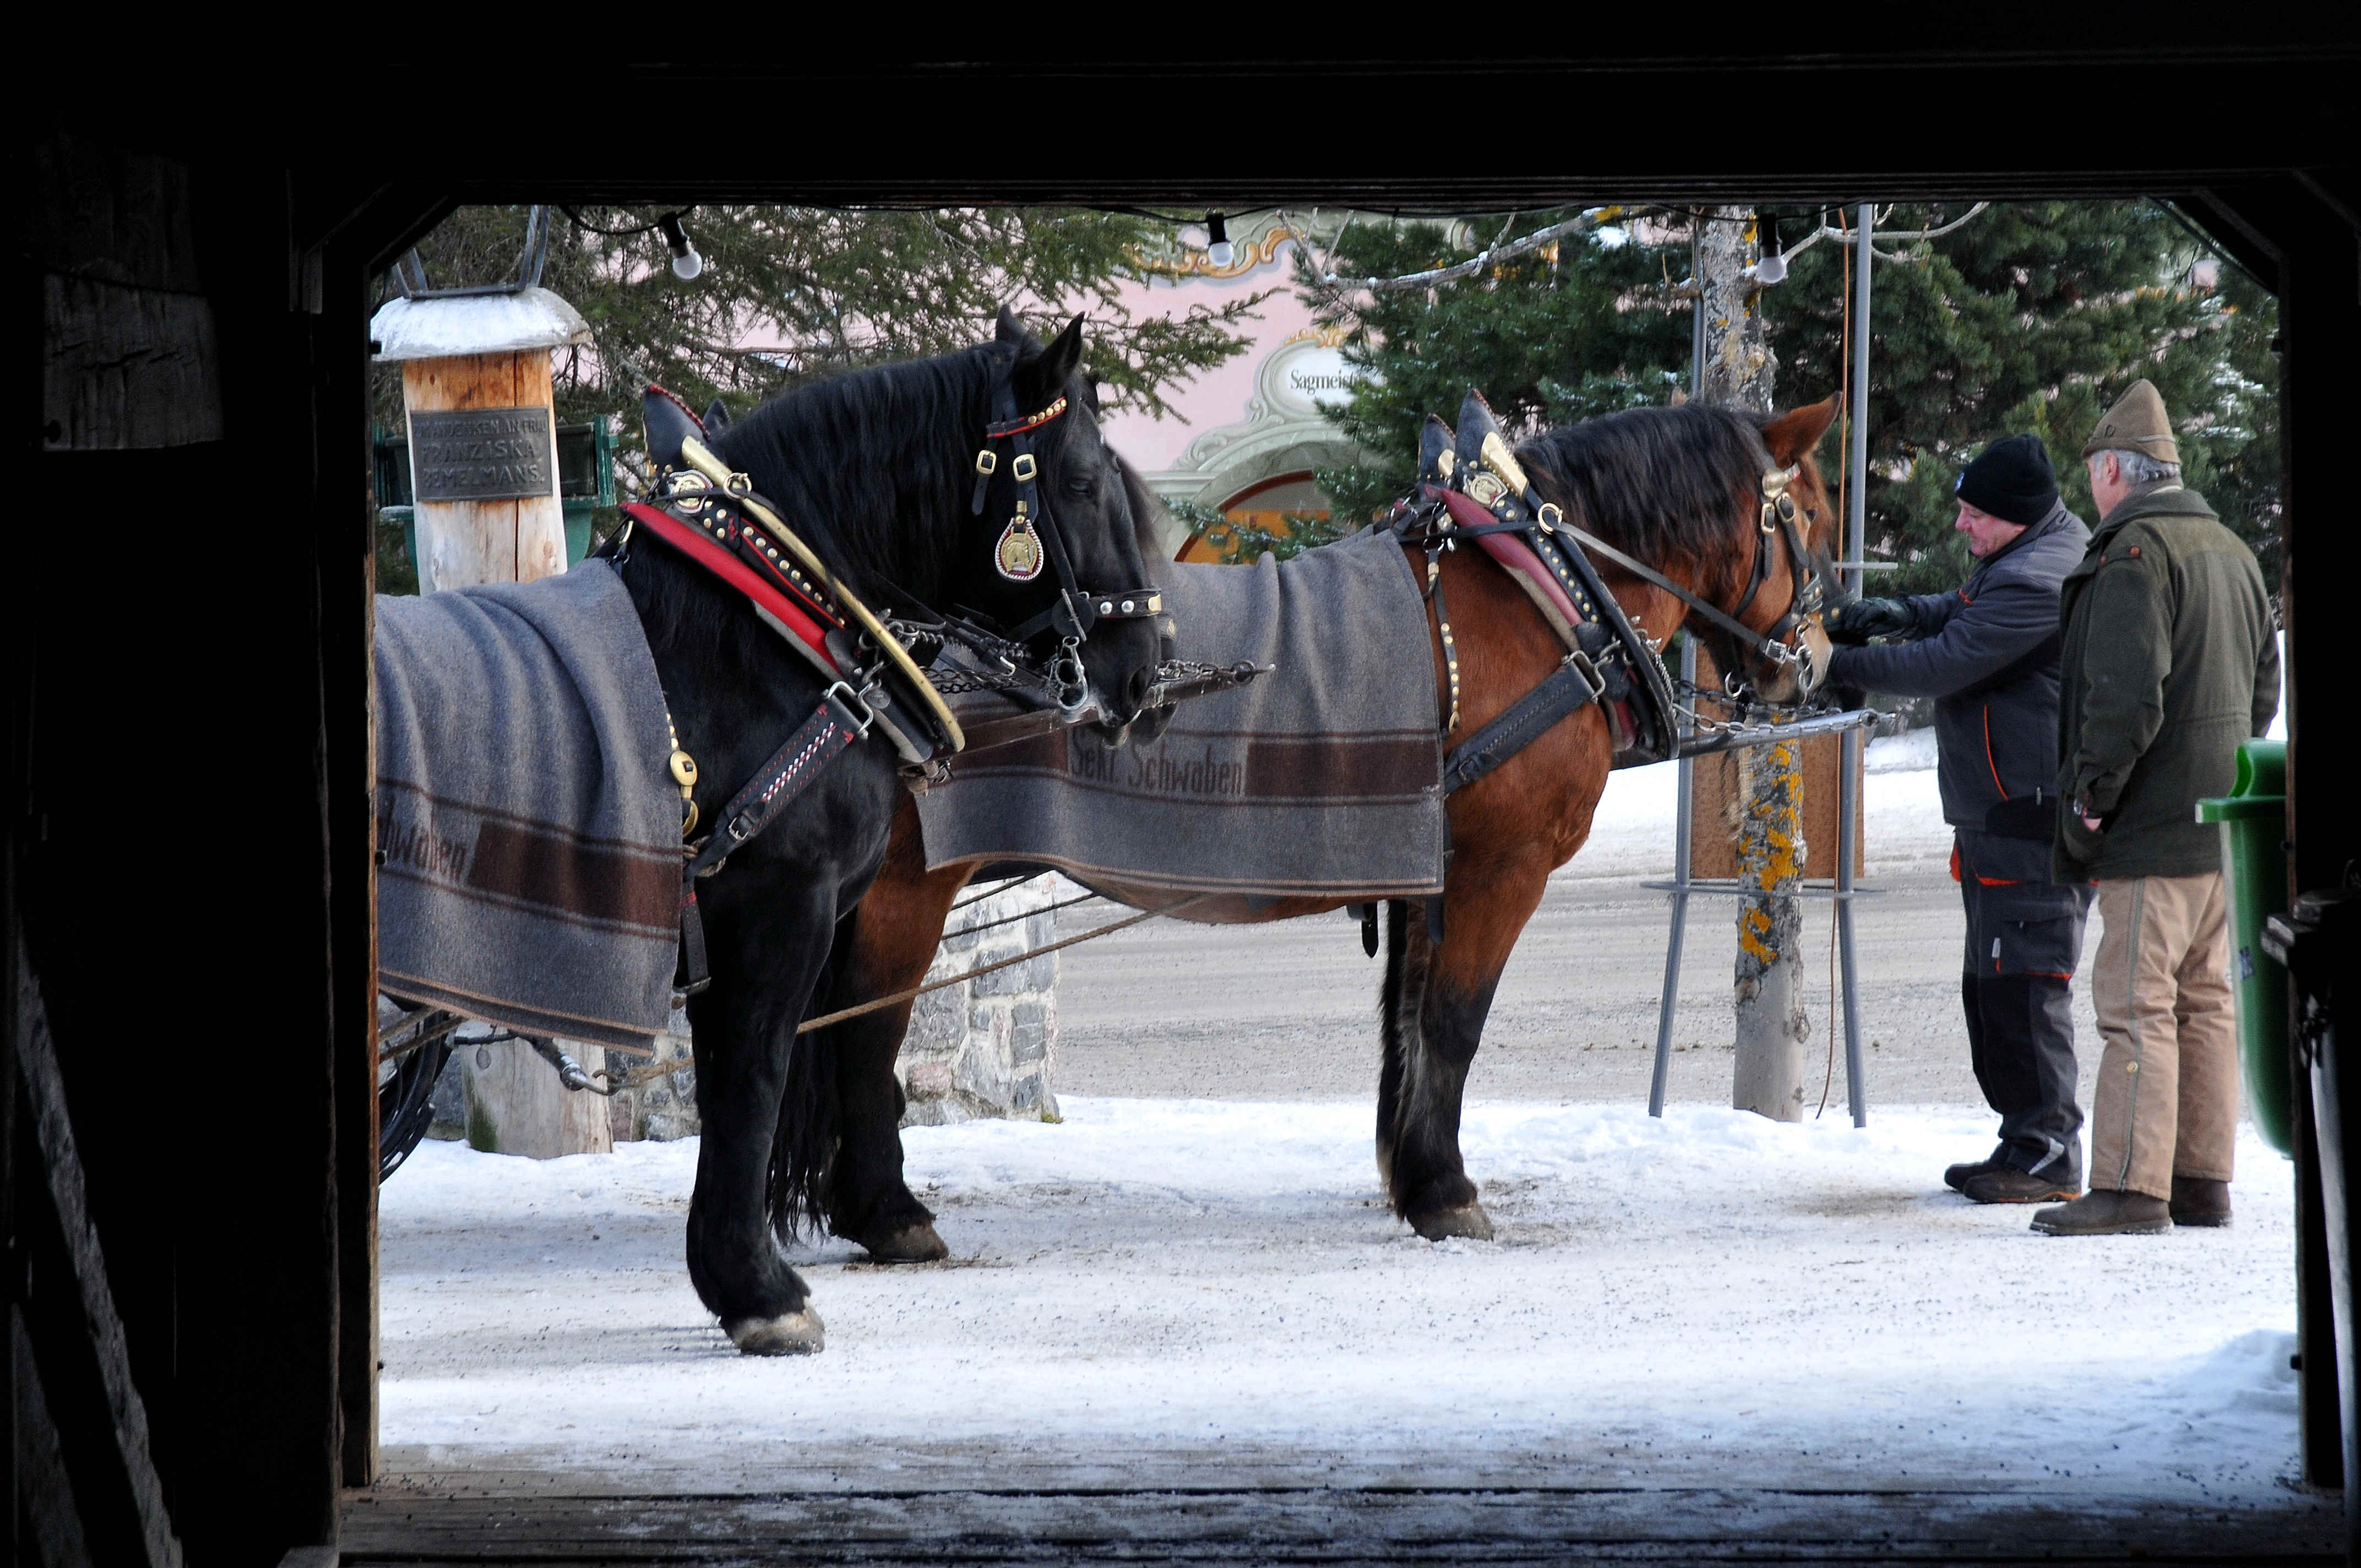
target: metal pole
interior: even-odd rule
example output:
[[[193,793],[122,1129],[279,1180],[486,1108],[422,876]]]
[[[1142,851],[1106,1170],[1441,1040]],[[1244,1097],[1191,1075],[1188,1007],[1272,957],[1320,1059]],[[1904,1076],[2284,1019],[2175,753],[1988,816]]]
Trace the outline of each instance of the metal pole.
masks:
[[[1866,418],[1868,402],[1872,205],[1864,203],[1857,209],[1850,368],[1851,396],[1846,559],[1854,563],[1865,560],[1865,486],[1867,456]],[[1861,590],[1863,573],[1856,566],[1843,572],[1847,591],[1857,597]]]
[[[1699,251],[1697,241],[1693,238],[1691,281],[1697,291],[1693,300],[1692,321],[1692,356],[1687,396],[1694,400],[1701,397],[1705,354],[1705,305],[1703,282],[1698,271]],[[1701,232],[1702,219],[1697,225]]]
[[[1863,737],[1858,729],[1845,731],[1840,741],[1839,804],[1839,859],[1836,872],[1835,917],[1838,923],[1849,1106],[1855,1127],[1866,1126],[1866,1087],[1860,1031],[1852,889]],[[1865,561],[1865,496],[1872,207],[1865,203],[1857,209],[1855,272],[1850,366],[1851,397],[1846,560]],[[1846,570],[1847,587],[1855,598],[1861,592],[1863,572],[1855,567]]]
[[[1691,829],[1694,760],[1684,758],[1678,761],[1675,880],[1666,963],[1660,1003],[1660,1017],[1649,1102],[1649,1115],[1661,1118],[1667,1087],[1672,1036],[1676,1006],[1691,869]],[[1685,683],[1694,683],[1697,672],[1697,647],[1693,638],[1684,636],[1681,658],[1681,675]]]
[[[1853,871],[1856,850],[1856,817],[1862,740],[1861,729],[1847,729],[1840,737],[1838,853],[1834,902],[1839,940],[1849,1108],[1855,1127],[1866,1126],[1866,1089],[1859,1016],[1853,897]]]

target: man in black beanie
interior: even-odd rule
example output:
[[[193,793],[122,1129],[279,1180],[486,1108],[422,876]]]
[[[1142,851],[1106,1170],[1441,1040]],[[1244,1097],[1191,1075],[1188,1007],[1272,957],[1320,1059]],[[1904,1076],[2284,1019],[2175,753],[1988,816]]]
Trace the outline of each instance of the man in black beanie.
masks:
[[[1854,601],[1829,613],[1823,628],[1835,644],[1828,679],[1871,692],[1935,698],[1939,786],[1946,819],[1956,830],[1952,872],[1961,886],[1967,926],[1963,999],[1973,1069],[1988,1102],[2000,1117],[1999,1145],[1987,1158],[1949,1167],[1944,1180],[1977,1202],[2041,1202],[2075,1198],[2082,1188],[2082,1157],[2070,996],[2092,889],[2051,882],[2049,845],[2056,826],[2061,580],[2083,557],[2090,530],[2059,501],[2053,466],[2039,437],[2026,433],[1995,441],[1959,476],[1957,523],[1978,565],[1956,593]]]

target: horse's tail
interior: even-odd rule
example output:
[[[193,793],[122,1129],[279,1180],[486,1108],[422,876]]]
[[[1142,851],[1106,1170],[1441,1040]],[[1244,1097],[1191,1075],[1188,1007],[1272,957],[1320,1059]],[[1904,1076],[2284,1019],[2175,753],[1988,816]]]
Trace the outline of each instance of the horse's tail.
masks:
[[[784,1241],[794,1242],[807,1222],[816,1235],[827,1234],[825,1199],[829,1170],[840,1140],[838,1025],[798,1035],[790,1044],[787,1080],[780,1102],[768,1176],[767,1209],[774,1230]],[[848,992],[855,916],[850,911],[837,922],[829,953],[813,993],[808,1013],[815,1017],[858,1001]]]

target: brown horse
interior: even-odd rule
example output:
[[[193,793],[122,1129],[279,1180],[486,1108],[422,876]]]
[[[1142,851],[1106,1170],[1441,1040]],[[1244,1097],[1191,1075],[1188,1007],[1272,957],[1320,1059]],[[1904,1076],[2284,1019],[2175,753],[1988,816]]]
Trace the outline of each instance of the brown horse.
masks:
[[[1389,905],[1377,1120],[1377,1161],[1394,1210],[1424,1237],[1489,1236],[1491,1224],[1465,1170],[1457,1139],[1463,1092],[1499,978],[1551,874],[1582,848],[1615,757],[1616,741],[1600,704],[1584,707],[1447,801],[1451,846],[1437,941],[1409,904]],[[1781,621],[1803,591],[1794,563],[1761,519],[1766,472],[1795,469],[1787,488],[1806,551],[1821,556],[1835,511],[1811,454],[1838,412],[1834,399],[1769,417],[1692,405],[1628,411],[1545,432],[1515,448],[1536,498],[1759,634]],[[928,1261],[948,1255],[930,1212],[904,1183],[898,1125],[906,1102],[893,1069],[912,1009],[906,1002],[815,1032],[800,1043],[772,1161],[774,1219],[785,1235],[806,1217],[887,1261]],[[897,810],[884,869],[838,933],[826,1011],[917,987],[930,964],[953,901],[982,862],[927,867],[917,811],[906,798]],[[1508,573],[1472,549],[1440,558],[1459,670],[1458,723],[1444,746],[1473,733],[1556,670],[1567,650]],[[1597,564],[1608,588],[1637,628],[1661,647],[1690,616],[1681,598],[1602,558]],[[1708,622],[1698,625],[1720,668],[1744,671],[1758,696],[1775,703],[1801,695],[1796,667],[1767,659]],[[1345,899],[1294,897],[1249,910],[1235,898],[1183,917],[1260,923],[1337,910]],[[1439,716],[1449,711],[1444,645],[1428,613]],[[1171,894],[1140,890],[1141,906],[1169,905]],[[1413,551],[1412,569],[1424,581],[1424,556]]]

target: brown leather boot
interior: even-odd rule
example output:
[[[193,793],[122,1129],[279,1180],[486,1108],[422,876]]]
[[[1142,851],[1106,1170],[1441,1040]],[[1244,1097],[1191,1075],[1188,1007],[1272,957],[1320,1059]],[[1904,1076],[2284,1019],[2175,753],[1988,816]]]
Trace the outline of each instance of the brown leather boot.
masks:
[[[2228,1182],[2222,1179],[2173,1177],[2169,1213],[2175,1224],[2202,1227],[2228,1227],[2233,1222]]]
[[[1964,1191],[1967,1182],[1976,1177],[2000,1168],[2005,1163],[2001,1154],[1997,1151],[1981,1160],[1954,1164],[1946,1168],[1943,1178],[1946,1186],[1956,1191]]]
[[[1969,1179],[1960,1190],[1967,1198],[1979,1204],[2057,1202],[2077,1199],[2081,1190],[2079,1179],[2065,1181],[2024,1171],[2002,1163]]]
[[[2033,1231],[2054,1235],[2101,1235],[2163,1234],[2173,1229],[2173,1220],[2167,1201],[2135,1191],[2101,1190],[2064,1205],[2037,1212],[2030,1223]]]

